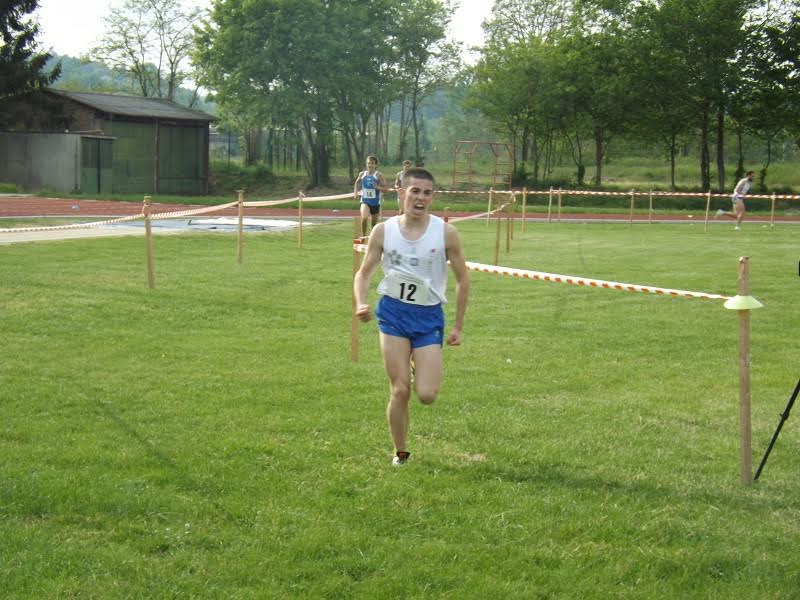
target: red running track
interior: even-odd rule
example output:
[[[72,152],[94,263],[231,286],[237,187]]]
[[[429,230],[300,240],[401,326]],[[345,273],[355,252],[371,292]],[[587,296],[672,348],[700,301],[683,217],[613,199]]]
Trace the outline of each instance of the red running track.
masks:
[[[111,201],[84,199],[76,200],[18,195],[0,195],[0,217],[116,217],[138,215],[142,210],[142,202]],[[244,214],[249,217],[290,217],[297,216],[297,209],[270,207],[247,207]],[[310,208],[306,205],[303,212],[306,217],[351,217],[359,215],[357,208],[350,209]],[[626,221],[630,218],[628,213],[610,214],[588,214],[562,213],[561,220]],[[154,204],[152,206],[152,214],[201,208],[206,205]],[[660,221],[704,221],[704,212],[699,212],[691,218],[687,214],[659,215],[653,219]],[[237,207],[233,207],[203,215],[233,216],[237,214]],[[775,221],[800,223],[800,215],[782,216],[775,216]],[[746,220],[761,222],[769,222],[769,215],[747,215]],[[528,213],[528,219],[546,219],[546,213]],[[648,214],[634,214],[633,221],[648,221]],[[451,217],[465,216],[470,213],[450,212]],[[732,222],[731,218],[722,220],[720,222]],[[556,221],[556,216],[553,212],[551,221]],[[441,205],[435,212],[441,214]],[[394,214],[393,208],[387,215]]]

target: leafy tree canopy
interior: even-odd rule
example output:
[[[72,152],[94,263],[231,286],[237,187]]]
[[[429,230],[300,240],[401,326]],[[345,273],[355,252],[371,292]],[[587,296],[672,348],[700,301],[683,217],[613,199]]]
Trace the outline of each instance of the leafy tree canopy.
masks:
[[[46,52],[38,52],[35,38],[39,30],[38,24],[27,16],[38,8],[38,0],[3,0],[0,4],[0,84],[0,97],[12,95],[48,85],[58,78],[60,71],[60,65],[56,65],[51,71],[46,72],[46,64],[51,55]]]

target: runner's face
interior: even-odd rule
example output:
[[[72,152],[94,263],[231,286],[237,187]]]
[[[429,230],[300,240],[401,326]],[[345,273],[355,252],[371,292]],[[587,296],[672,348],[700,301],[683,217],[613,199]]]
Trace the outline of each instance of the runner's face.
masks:
[[[378,162],[373,159],[368,159],[366,163],[367,168],[370,172],[374,171],[377,167],[377,163]]]
[[[405,196],[404,213],[414,216],[424,216],[427,212],[433,200],[434,194],[433,184],[430,180],[413,177],[405,182]]]

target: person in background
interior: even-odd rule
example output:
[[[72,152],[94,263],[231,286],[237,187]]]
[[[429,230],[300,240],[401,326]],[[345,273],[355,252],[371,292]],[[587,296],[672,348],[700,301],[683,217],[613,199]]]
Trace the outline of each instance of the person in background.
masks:
[[[361,232],[363,238],[368,234],[367,224],[371,221],[371,229],[377,225],[380,213],[381,191],[389,190],[384,177],[377,169],[378,160],[375,156],[371,155],[366,158],[366,170],[359,173],[354,183],[354,198],[360,201]]]
[[[745,210],[744,199],[750,189],[754,175],[754,171],[748,171],[745,176],[739,181],[735,187],[731,197],[733,211],[726,211],[720,208],[716,213],[715,218],[722,216],[727,216],[736,219],[736,223],[735,230],[739,230],[745,214]]]
[[[394,185],[397,194],[398,204],[398,214],[402,214],[403,210],[402,191],[403,193],[403,180],[405,174],[411,166],[411,161],[405,159],[402,163],[402,170],[397,173],[395,178]]]

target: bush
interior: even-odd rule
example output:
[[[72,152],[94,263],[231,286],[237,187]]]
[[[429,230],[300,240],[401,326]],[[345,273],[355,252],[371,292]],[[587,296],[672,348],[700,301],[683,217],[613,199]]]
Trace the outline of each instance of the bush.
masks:
[[[229,195],[240,189],[255,191],[275,183],[276,178],[268,166],[262,164],[247,166],[219,161],[215,161],[210,164],[209,189],[209,194],[216,195]]]
[[[521,187],[529,185],[528,176],[524,163],[520,162],[517,166],[512,174],[512,187]]]
[[[17,184],[12,183],[0,182],[0,193],[20,193]]]

